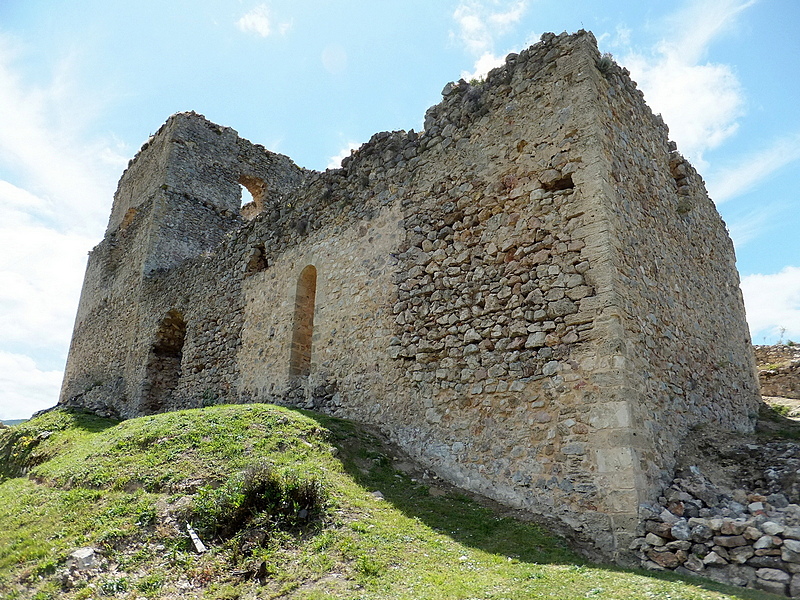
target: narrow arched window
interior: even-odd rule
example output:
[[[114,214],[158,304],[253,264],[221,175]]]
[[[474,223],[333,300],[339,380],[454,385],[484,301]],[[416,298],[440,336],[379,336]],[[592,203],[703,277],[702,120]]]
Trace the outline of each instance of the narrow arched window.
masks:
[[[316,279],[317,275],[316,268],[312,265],[308,265],[303,269],[297,282],[292,337],[290,364],[290,377],[304,377],[309,375],[311,367],[311,358],[316,288]]]
[[[163,410],[180,380],[183,348],[186,334],[186,324],[182,314],[176,310],[171,310],[161,322],[155,336],[148,359],[143,401],[143,413],[153,413]]]

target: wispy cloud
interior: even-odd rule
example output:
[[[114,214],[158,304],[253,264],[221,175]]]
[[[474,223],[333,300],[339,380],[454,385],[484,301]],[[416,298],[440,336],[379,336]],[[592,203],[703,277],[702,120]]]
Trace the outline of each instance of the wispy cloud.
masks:
[[[779,216],[783,209],[778,203],[760,204],[757,208],[744,211],[743,213],[736,215],[733,219],[728,222],[728,226],[729,234],[737,250],[738,251],[751,241],[757,238],[769,227],[770,223]]]
[[[74,233],[57,231],[40,222],[41,209],[47,206],[45,202],[29,193],[6,182],[0,181],[0,212],[4,216],[0,225],[0,330],[2,334],[1,349],[52,355],[54,347],[58,349],[55,353],[62,356],[68,345],[71,326],[78,300],[87,251],[96,240],[90,237]],[[21,206],[20,201],[30,202],[30,206]]]
[[[680,32],[673,37],[662,40],[647,53],[631,51],[622,57],[622,61],[644,92],[649,105],[663,116],[670,127],[671,135],[683,153],[702,169],[706,166],[703,153],[718,146],[738,129],[738,119],[744,114],[745,100],[741,84],[730,66],[705,62],[705,56],[710,45],[722,34],[732,28],[743,11],[754,4],[756,0],[692,0],[686,7],[667,20],[669,31]]]
[[[331,157],[326,168],[329,169],[336,169],[341,167],[342,160],[347,157],[356,149],[360,148],[361,144],[357,142],[349,141],[345,147],[336,155]]]
[[[253,33],[265,38],[271,35],[274,31],[274,19],[270,7],[266,4],[259,4],[241,17],[236,23],[237,27],[242,31],[246,33]],[[292,28],[292,21],[278,23],[277,30],[280,35],[284,35]]]
[[[58,385],[76,308],[85,264],[86,253],[102,234],[117,179],[127,161],[115,139],[90,135],[87,128],[102,108],[92,94],[80,89],[76,82],[77,59],[72,55],[55,63],[53,77],[44,84],[32,84],[19,64],[23,57],[21,48],[0,34],[0,152],[0,291],[0,373],[3,379],[0,394],[3,403],[23,402],[27,395],[33,401],[52,405],[57,401]]]
[[[239,29],[247,33],[254,33],[263,37],[268,37],[272,31],[271,21],[269,7],[263,4],[257,6],[241,17],[237,22]]]
[[[708,178],[708,186],[711,197],[719,204],[748,192],[755,188],[757,184],[784,167],[790,164],[800,160],[800,132],[793,135],[774,140],[770,146],[743,157],[736,164],[712,171]]]
[[[776,274],[755,274],[744,277],[741,283],[751,333],[754,343],[771,342],[778,338],[782,333],[788,338],[800,341],[800,267],[788,266]]]
[[[491,69],[503,63],[504,55],[495,55],[495,43],[497,37],[504,34],[520,21],[527,8],[528,0],[505,1],[497,0],[487,1],[467,0],[460,3],[452,15],[459,30],[451,34],[470,54],[476,57],[473,72],[463,72],[462,77],[470,79],[484,76]]]

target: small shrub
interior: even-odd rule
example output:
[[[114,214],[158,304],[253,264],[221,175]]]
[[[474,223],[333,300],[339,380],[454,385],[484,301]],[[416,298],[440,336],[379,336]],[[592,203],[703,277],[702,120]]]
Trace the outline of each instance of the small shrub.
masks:
[[[202,400],[202,407],[206,408],[212,406],[216,405],[221,403],[219,396],[213,391],[209,388],[206,388],[203,393],[201,398]]]
[[[384,566],[378,561],[370,555],[360,555],[356,560],[355,569],[358,573],[366,577],[379,577],[384,570]]]
[[[598,61],[596,65],[598,69],[603,75],[607,75],[610,73],[614,63],[613,55],[610,53],[604,53]]]
[[[772,410],[778,414],[784,417],[788,417],[793,409],[789,406],[776,404],[777,405],[772,405]]]
[[[232,536],[257,516],[260,526],[294,526],[322,511],[325,499],[324,490],[317,479],[304,477],[292,471],[277,471],[269,464],[258,464],[250,467],[217,488],[203,487],[194,502],[192,512],[195,526],[205,534],[228,538]]]
[[[128,581],[123,577],[118,578],[110,578],[100,583],[100,591],[103,596],[111,596],[128,591]]]
[[[688,198],[683,197],[679,199],[676,209],[677,213],[682,215],[686,214],[692,210],[693,206],[691,202]]]
[[[164,577],[162,573],[153,573],[143,578],[136,583],[136,588],[137,590],[146,594],[150,593],[154,593],[160,590],[163,585]]]

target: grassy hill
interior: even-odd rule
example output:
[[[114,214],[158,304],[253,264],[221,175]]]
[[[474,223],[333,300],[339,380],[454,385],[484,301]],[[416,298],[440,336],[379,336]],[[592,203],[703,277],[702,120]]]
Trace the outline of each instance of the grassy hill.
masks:
[[[0,598],[69,599],[101,598],[482,599],[680,599],[771,598],[768,594],[726,587],[715,583],[590,564],[568,549],[564,541],[531,524],[511,519],[415,470],[407,461],[392,455],[376,436],[352,423],[268,405],[214,406],[117,422],[88,415],[54,411],[0,432]],[[75,569],[74,550],[95,547],[95,564],[87,569]],[[189,522],[209,550],[199,554],[186,531]]]

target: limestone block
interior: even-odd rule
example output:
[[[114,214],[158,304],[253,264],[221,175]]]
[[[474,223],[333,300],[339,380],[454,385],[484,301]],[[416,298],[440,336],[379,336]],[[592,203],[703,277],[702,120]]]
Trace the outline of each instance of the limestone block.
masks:
[[[606,403],[592,407],[589,418],[589,424],[595,429],[621,428],[630,426],[630,409],[627,402],[606,402]]]
[[[707,566],[716,566],[725,565],[729,562],[723,558],[716,552],[712,551],[707,554],[703,559],[703,564]]]

